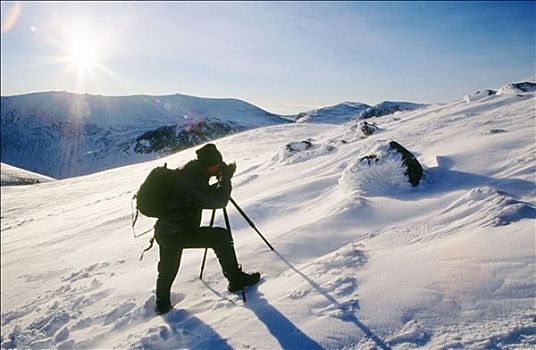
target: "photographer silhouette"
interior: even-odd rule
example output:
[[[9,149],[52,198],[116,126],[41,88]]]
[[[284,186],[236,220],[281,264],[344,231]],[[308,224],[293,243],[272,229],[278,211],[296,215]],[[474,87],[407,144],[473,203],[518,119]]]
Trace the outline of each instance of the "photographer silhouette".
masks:
[[[208,144],[196,151],[197,159],[190,161],[181,169],[173,188],[170,201],[166,208],[166,213],[159,218],[155,226],[155,238],[159,245],[159,251],[158,274],[156,288],[156,313],[161,314],[171,311],[170,293],[171,287],[179,269],[183,249],[192,248],[210,248],[214,250],[222,269],[223,275],[229,280],[228,291],[233,292],[242,290],[247,286],[255,284],[259,281],[261,275],[257,272],[249,274],[242,271],[241,267],[238,263],[234,247],[233,237],[229,229],[218,227],[201,227],[202,209],[212,209],[225,208],[229,201],[232,188],[231,179],[236,170],[236,163],[227,164],[223,162],[223,157],[214,144]],[[218,177],[218,183],[209,186],[209,181],[212,176]]]

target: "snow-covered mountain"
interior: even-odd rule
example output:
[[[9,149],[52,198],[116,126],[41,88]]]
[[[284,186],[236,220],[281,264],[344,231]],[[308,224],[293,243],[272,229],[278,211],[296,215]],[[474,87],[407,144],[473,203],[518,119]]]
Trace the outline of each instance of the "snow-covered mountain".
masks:
[[[373,117],[378,117],[391,114],[400,111],[414,110],[425,106],[424,104],[420,104],[408,102],[398,102],[384,101],[380,103],[369,107],[358,114],[355,118],[361,119],[365,119]]]
[[[344,102],[339,104],[314,110],[309,112],[304,112],[297,115],[295,121],[299,123],[317,123],[340,124],[346,122],[364,110],[371,106],[356,102]]]
[[[0,163],[1,173],[1,180],[0,182],[1,186],[20,185],[27,185],[46,182],[55,181],[55,179],[25,170],[8,165],[9,164]]]
[[[258,128],[214,141],[227,161],[237,161],[238,169],[233,181],[233,197],[277,251],[272,252],[232,206],[228,207],[238,258],[246,271],[261,271],[261,284],[247,291],[247,302],[229,292],[215,256],[210,252],[202,281],[198,279],[203,249],[184,251],[179,274],[172,288],[175,309],[161,318],[153,314],[158,248],[154,248],[138,261],[149,235],[132,239],[130,199],[151,169],[164,163],[176,167],[195,157],[194,148],[160,159],[84,176],[28,186],[1,187],[1,273],[1,348],[21,348],[96,349],[110,348],[151,349],[533,349],[536,344],[536,263],[535,258],[536,152],[534,138],[536,100],[534,92],[507,92],[468,102],[463,99],[368,120],[380,130],[366,137],[356,132],[354,120],[342,125],[303,123]],[[417,188],[409,185],[399,162],[364,162],[361,158],[382,149],[393,139],[413,153],[424,167],[424,176]],[[151,228],[155,220],[140,218],[137,233]],[[222,212],[218,211],[216,225],[223,226]],[[208,224],[210,214],[207,210],[203,221]]]
[[[498,90],[497,92],[499,95],[506,94],[516,93],[535,92],[536,90],[536,84],[535,82],[531,82],[525,81],[527,82],[511,83],[506,85]]]
[[[235,99],[209,99],[182,95],[150,96],[145,95],[116,97],[60,92],[45,92],[1,98],[1,136],[2,162],[57,178],[63,178],[84,174],[150,159],[154,159],[208,140],[251,128],[289,122],[243,101]]]

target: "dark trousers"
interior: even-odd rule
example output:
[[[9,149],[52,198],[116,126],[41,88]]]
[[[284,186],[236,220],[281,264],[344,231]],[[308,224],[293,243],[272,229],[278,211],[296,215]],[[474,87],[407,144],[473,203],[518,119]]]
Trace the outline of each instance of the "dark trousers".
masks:
[[[170,293],[171,287],[179,269],[183,249],[192,248],[209,248],[213,249],[220,263],[224,275],[230,280],[239,273],[239,268],[234,248],[234,244],[231,232],[223,228],[213,227],[201,227],[195,230],[176,234],[156,234],[156,239],[159,245],[160,259],[158,265],[158,275],[156,289],[157,302],[161,305],[166,305],[170,303]]]

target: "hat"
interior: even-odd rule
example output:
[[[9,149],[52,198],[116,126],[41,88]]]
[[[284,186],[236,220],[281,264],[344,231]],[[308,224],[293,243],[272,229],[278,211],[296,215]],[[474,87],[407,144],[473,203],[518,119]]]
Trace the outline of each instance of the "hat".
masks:
[[[204,167],[208,167],[220,164],[223,160],[221,153],[217,149],[215,145],[209,143],[204,146],[196,151],[198,162]]]

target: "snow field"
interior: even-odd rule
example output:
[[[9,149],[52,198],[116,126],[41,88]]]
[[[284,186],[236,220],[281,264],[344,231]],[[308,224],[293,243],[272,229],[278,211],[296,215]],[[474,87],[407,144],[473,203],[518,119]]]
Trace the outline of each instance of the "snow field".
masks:
[[[355,134],[351,122],[342,125],[304,124],[274,126],[241,133],[216,141],[226,160],[238,162],[232,196],[276,249],[273,253],[230,205],[228,209],[239,260],[247,271],[261,271],[262,282],[249,290],[245,306],[239,296],[225,292],[226,284],[213,253],[209,253],[203,281],[198,279],[203,250],[186,250],[172,291],[176,309],[161,318],[152,315],[158,249],[149,252],[141,263],[138,259],[147,239],[133,240],[130,225],[130,199],[152,167],[166,163],[175,167],[194,157],[194,148],[163,159],[76,178],[24,187],[2,187],[2,348],[106,348],[163,349],[167,348],[258,349],[414,349],[485,348],[525,349],[535,346],[535,262],[534,93],[494,95],[475,101],[435,105],[373,119],[383,132],[364,138]],[[408,187],[400,175],[396,160],[361,169],[358,160],[393,139],[414,153],[426,172],[418,188]],[[310,139],[314,147],[282,159],[287,144]],[[154,221],[141,218],[136,229],[139,233],[151,227]],[[224,225],[220,211],[216,225]],[[331,152],[317,152],[330,146]]]

